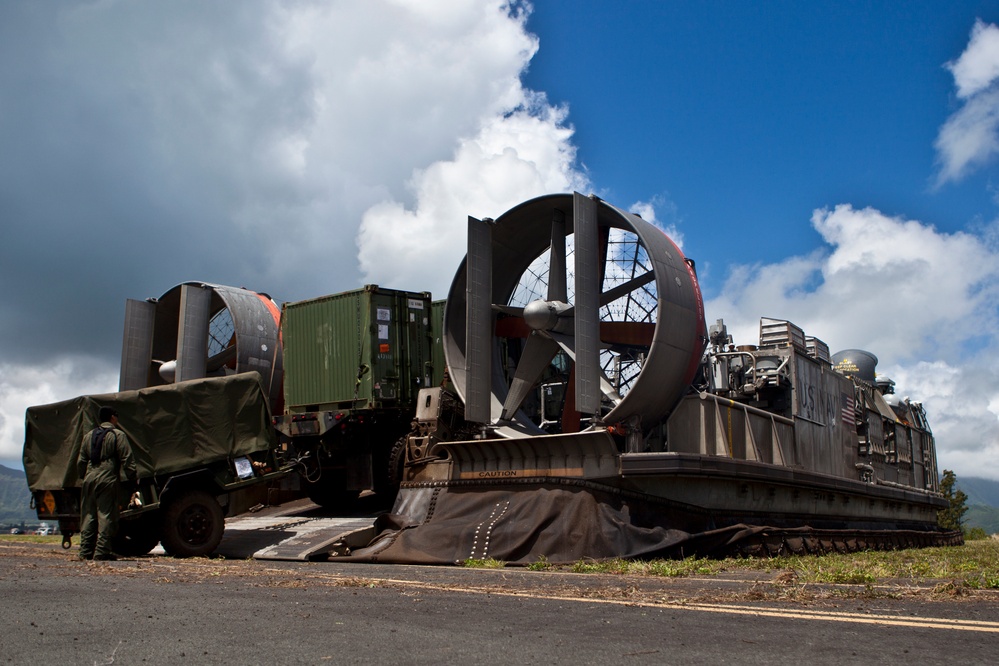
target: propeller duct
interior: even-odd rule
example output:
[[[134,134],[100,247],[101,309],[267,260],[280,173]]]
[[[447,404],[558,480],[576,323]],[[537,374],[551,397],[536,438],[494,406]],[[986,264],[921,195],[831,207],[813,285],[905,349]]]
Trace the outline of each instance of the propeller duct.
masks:
[[[444,351],[451,378],[466,404],[466,418],[493,427],[500,435],[512,437],[555,431],[574,432],[587,423],[598,425],[625,423],[645,431],[666,416],[690,384],[705,346],[703,306],[692,264],[660,229],[597,198],[574,193],[543,196],[518,205],[494,221],[468,218],[468,252],[451,285],[444,317]],[[545,423],[539,392],[544,387],[562,390],[559,424]]]
[[[176,286],[157,299],[126,301],[120,381],[119,390],[131,390],[209,376],[255,371],[260,374],[269,394],[271,409],[278,413],[282,406],[282,360],[279,337],[280,311],[269,296],[245,289],[198,282],[187,282]]]

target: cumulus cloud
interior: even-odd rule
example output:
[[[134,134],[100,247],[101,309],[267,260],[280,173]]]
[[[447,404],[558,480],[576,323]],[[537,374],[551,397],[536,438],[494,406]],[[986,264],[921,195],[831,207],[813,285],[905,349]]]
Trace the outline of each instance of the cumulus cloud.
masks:
[[[954,77],[958,97],[964,103],[943,125],[936,141],[939,166],[937,184],[960,180],[974,169],[989,163],[999,150],[999,89],[996,84],[999,74],[999,27],[979,21],[974,24],[968,46],[960,57],[946,65]]]
[[[926,224],[884,214],[874,209],[844,205],[815,211],[811,222],[828,247],[775,264],[735,267],[720,296],[705,304],[709,321],[724,317],[738,344],[757,342],[760,315],[790,320],[829,344],[832,352],[848,348],[863,348],[879,356],[879,371],[895,379],[899,393],[924,402],[936,433],[942,462],[967,475],[982,475],[981,460],[999,460],[999,365],[993,360],[999,356],[999,249],[988,240],[992,234],[943,233]],[[999,478],[999,467],[992,467],[989,475]]]
[[[466,215],[496,215],[528,194],[582,186],[564,108],[552,107],[542,95],[524,88],[520,79],[539,43],[525,28],[530,4],[516,0],[373,1],[362,3],[254,0],[234,4],[183,0],[166,4],[79,1],[56,3],[0,3],[0,146],[0,216],[4,221],[4,243],[0,245],[0,282],[11,286],[0,305],[0,394],[39,401],[115,388],[125,299],[158,296],[183,280],[202,280],[266,291],[279,300],[296,300],[358,287],[365,281],[381,281],[401,288],[444,291],[461,259]],[[22,409],[13,399],[4,402],[0,460],[11,461],[20,457]],[[416,238],[408,249],[385,239]]]
[[[57,402],[80,394],[79,389],[83,384],[88,387],[87,393],[104,393],[118,389],[118,369],[107,364],[84,357],[80,358],[64,357],[33,366],[16,364],[0,363],[0,461],[18,467],[24,439],[24,422],[26,409],[30,406]]]
[[[646,201],[640,201],[633,204],[627,210],[636,214],[646,221],[658,226],[682,251],[684,239],[683,232],[679,226],[681,222],[676,204],[664,194],[659,194]]]
[[[465,253],[466,220],[469,214],[479,218],[496,217],[517,203],[541,194],[585,188],[586,178],[575,169],[575,149],[569,141],[572,131],[562,126],[565,110],[547,106],[543,98],[536,98],[529,106],[526,99],[511,114],[491,118],[475,136],[461,141],[453,159],[436,163],[415,173],[409,184],[416,203],[412,210],[395,201],[388,201],[372,207],[365,213],[358,239],[358,257],[367,281],[393,287],[428,290],[444,296]]]
[[[948,69],[952,72],[958,89],[957,93],[960,98],[968,98],[989,87],[999,76],[999,27],[977,20],[972,30],[968,46],[958,59],[947,64]]]
[[[526,8],[499,0],[423,3],[401,0],[332,4],[257,0],[236,5],[195,2],[140,7],[124,3],[64,3],[4,7],[1,75],[5,89],[28,91],[26,95],[4,96],[0,125],[6,156],[0,169],[2,198],[19,230],[4,247],[3,278],[29,273],[41,247],[50,265],[102,248],[118,260],[93,264],[87,279],[95,294],[109,295],[100,305],[120,307],[122,269],[140,273],[138,297],[157,295],[182,279],[202,279],[266,289],[279,298],[294,299],[356,286],[359,266],[351,243],[365,209],[388,199],[410,204],[418,193],[407,189],[414,172],[446,159],[483,133],[486,141],[518,140],[515,128],[536,116],[546,121],[528,129],[535,140],[552,131],[554,144],[569,136],[556,125],[564,116],[541,102],[531,104],[519,78],[537,49],[537,39],[525,30]],[[69,295],[53,305],[49,280],[31,280],[8,308],[47,319],[61,309],[70,321],[85,308]],[[109,326],[99,326],[79,347],[108,338]],[[33,325],[22,317],[19,332]],[[482,145],[487,152],[508,148]]]
[[[879,367],[879,371],[896,381],[899,395],[923,403],[927,408],[929,420],[937,445],[940,469],[953,469],[959,476],[971,476],[999,479],[999,389],[999,369],[993,347],[989,353],[974,356],[956,365],[943,360],[923,361],[909,365],[892,365]]]

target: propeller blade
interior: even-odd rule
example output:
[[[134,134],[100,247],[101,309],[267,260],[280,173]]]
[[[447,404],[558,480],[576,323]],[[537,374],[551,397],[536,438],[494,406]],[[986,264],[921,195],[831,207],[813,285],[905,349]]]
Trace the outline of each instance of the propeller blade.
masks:
[[[575,269],[574,324],[576,360],[576,394],[577,408],[581,413],[594,414],[599,412],[601,395],[599,383],[600,372],[599,359],[599,344],[600,266],[597,215],[597,201],[576,192],[573,196],[574,204]]]
[[[466,420],[485,424],[491,421],[491,357],[493,319],[492,300],[492,220],[481,221],[470,216],[468,220],[468,247],[466,259],[466,332],[465,369],[466,373],[465,400]]]
[[[492,304],[492,311],[502,313],[523,318],[524,308],[520,307],[506,305]]]
[[[555,209],[553,213],[550,251],[547,301],[567,302],[568,298],[566,262],[566,234],[565,215],[561,210]]]
[[[559,345],[554,341],[541,333],[533,332],[527,340],[522,354],[517,366],[509,391],[504,402],[501,420],[511,420],[522,404],[527,395],[532,391],[545,370],[559,350]]]
[[[576,351],[574,348],[574,339],[570,336],[550,331],[549,335],[557,342],[559,346],[569,357],[574,363],[572,372],[577,374],[579,365]],[[611,401],[615,406],[621,402],[622,398],[610,381],[603,373],[598,364],[597,372],[598,378],[597,382],[600,391],[603,397]],[[576,409],[582,413],[578,408],[578,397]],[[590,414],[595,414],[596,412],[584,412]]]

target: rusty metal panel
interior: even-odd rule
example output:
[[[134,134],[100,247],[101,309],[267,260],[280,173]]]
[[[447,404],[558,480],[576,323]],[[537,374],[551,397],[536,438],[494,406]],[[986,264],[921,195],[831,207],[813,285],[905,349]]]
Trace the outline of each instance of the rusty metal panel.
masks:
[[[779,348],[792,347],[802,351],[806,351],[806,338],[801,328],[788,321],[762,317],[760,323],[760,347],[775,347]]]
[[[403,292],[370,285],[366,288],[283,305],[282,338],[285,369],[285,409],[290,412],[329,409],[393,407],[412,405],[419,389],[431,384],[431,296],[425,292]]]
[[[238,341],[235,362],[230,364],[238,372],[255,371],[260,374],[268,391],[272,409],[277,411],[279,404],[274,399],[280,397],[280,381],[282,374],[282,359],[278,343],[279,314],[273,302],[268,296],[244,289],[217,285],[213,285],[214,294],[213,313],[224,305],[231,319],[234,338],[227,343]],[[216,341],[217,345],[225,341]]]
[[[869,450],[869,455],[884,457],[886,454],[884,425],[884,421],[879,412],[871,410],[866,410],[866,415]]]
[[[440,443],[433,451],[438,455],[445,450],[452,464],[451,471],[453,479],[470,480],[506,480],[545,477],[603,479],[617,477],[620,473],[617,447],[612,437],[604,429],[584,433],[544,435],[527,438],[506,438]]]
[[[925,489],[929,490],[938,491],[939,487],[939,474],[935,449],[935,442],[933,436],[926,432],[923,436],[923,451],[924,469]]]
[[[670,416],[667,426],[667,451],[726,457],[792,466],[795,460],[793,424],[790,420],[754,409],[743,404],[706,393],[685,397]]]
[[[912,486],[919,488],[926,488],[923,454],[924,440],[927,435],[921,431],[914,429],[911,431],[912,479]]]
[[[907,432],[905,438],[899,441],[898,463],[897,463],[899,483],[910,486],[914,485],[913,468],[911,458],[911,442]]]
[[[818,472],[853,478],[857,475],[855,464],[860,461],[856,443],[856,426],[854,412],[855,389],[852,382],[821,363],[807,356],[794,352],[792,356],[791,368],[794,394],[792,411],[795,417],[796,441],[800,443],[798,450],[800,464],[806,469]]]
[[[898,443],[900,438],[905,438],[905,429],[898,424],[886,424],[886,428],[891,436],[886,440],[887,448],[885,462],[881,478],[886,481],[893,483],[899,483],[898,450]]]
[[[705,455],[727,455],[727,446],[719,433],[715,416],[707,403],[691,395],[682,399],[670,416],[667,425],[667,450],[671,452],[691,453]]]

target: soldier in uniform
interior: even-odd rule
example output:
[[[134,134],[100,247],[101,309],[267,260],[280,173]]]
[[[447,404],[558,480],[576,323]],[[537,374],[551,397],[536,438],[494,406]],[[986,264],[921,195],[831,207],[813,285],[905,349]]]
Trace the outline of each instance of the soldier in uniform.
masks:
[[[80,559],[109,560],[116,559],[112,551],[112,539],[117,531],[121,482],[125,480],[130,491],[136,479],[136,467],[130,446],[124,432],[117,428],[119,414],[113,408],[104,406],[99,409],[99,425],[84,437],[77,462],[79,475],[83,480],[81,507],[81,526]]]

